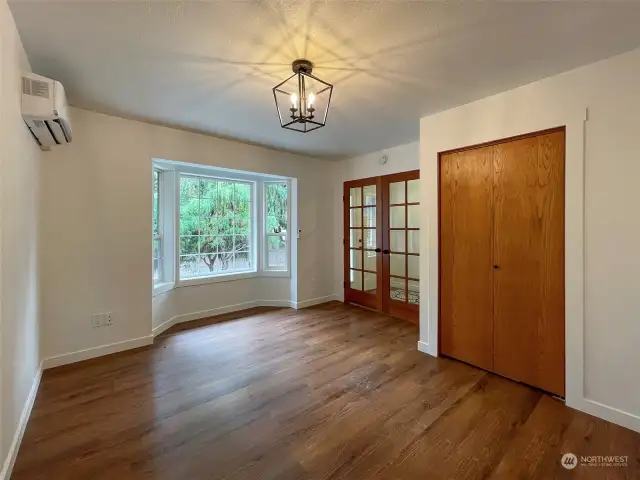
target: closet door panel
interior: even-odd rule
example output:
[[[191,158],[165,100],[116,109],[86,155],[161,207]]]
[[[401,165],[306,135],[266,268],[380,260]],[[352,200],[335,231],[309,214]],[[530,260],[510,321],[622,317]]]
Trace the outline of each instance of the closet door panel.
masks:
[[[493,282],[492,253],[492,185],[493,151],[492,146],[454,153],[440,155],[440,300],[440,350],[443,354],[486,369],[493,369]]]
[[[564,131],[494,145],[494,261],[497,267],[494,272],[494,369],[497,373],[560,395],[564,397]]]

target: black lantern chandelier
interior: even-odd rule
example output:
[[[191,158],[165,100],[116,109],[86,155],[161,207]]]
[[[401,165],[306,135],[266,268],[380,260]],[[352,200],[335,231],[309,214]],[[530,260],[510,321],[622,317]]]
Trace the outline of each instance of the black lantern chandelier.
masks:
[[[288,129],[304,133],[312,131],[325,126],[333,89],[332,85],[312,75],[313,64],[309,61],[304,59],[300,59],[293,62],[292,67],[294,74],[273,88],[273,92],[280,121],[282,127]]]

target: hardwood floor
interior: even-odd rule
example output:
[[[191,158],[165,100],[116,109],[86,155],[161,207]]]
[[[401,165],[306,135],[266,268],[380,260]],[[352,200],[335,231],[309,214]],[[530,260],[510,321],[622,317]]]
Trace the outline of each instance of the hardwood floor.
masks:
[[[153,346],[45,371],[14,470],[12,479],[283,479],[510,479],[538,478],[640,479],[640,435],[571,409],[544,393],[453,360],[432,358],[415,350],[418,334],[416,325],[335,302],[299,311],[289,309],[252,311],[253,316],[209,325],[201,320],[194,329],[167,331]],[[628,467],[585,467],[566,470],[558,462],[565,451],[581,455],[628,455]]]

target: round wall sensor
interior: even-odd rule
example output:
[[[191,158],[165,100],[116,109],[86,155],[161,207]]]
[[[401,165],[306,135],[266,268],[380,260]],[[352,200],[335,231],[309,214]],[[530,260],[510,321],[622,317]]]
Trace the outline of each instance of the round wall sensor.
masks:
[[[382,155],[384,156],[380,157],[379,162],[380,165],[385,165],[388,161],[388,157],[386,155]]]

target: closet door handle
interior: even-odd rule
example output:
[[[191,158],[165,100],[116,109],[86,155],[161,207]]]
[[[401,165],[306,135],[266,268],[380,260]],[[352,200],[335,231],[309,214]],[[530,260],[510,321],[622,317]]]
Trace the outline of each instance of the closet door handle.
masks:
[[[380,248],[376,248],[375,251],[376,253],[380,253],[381,251],[381,249]]]
[[[384,249],[383,252],[383,254],[389,254],[389,250],[388,249]]]
[[[497,270],[498,269],[500,269],[500,266],[498,265],[493,265],[493,268]]]

